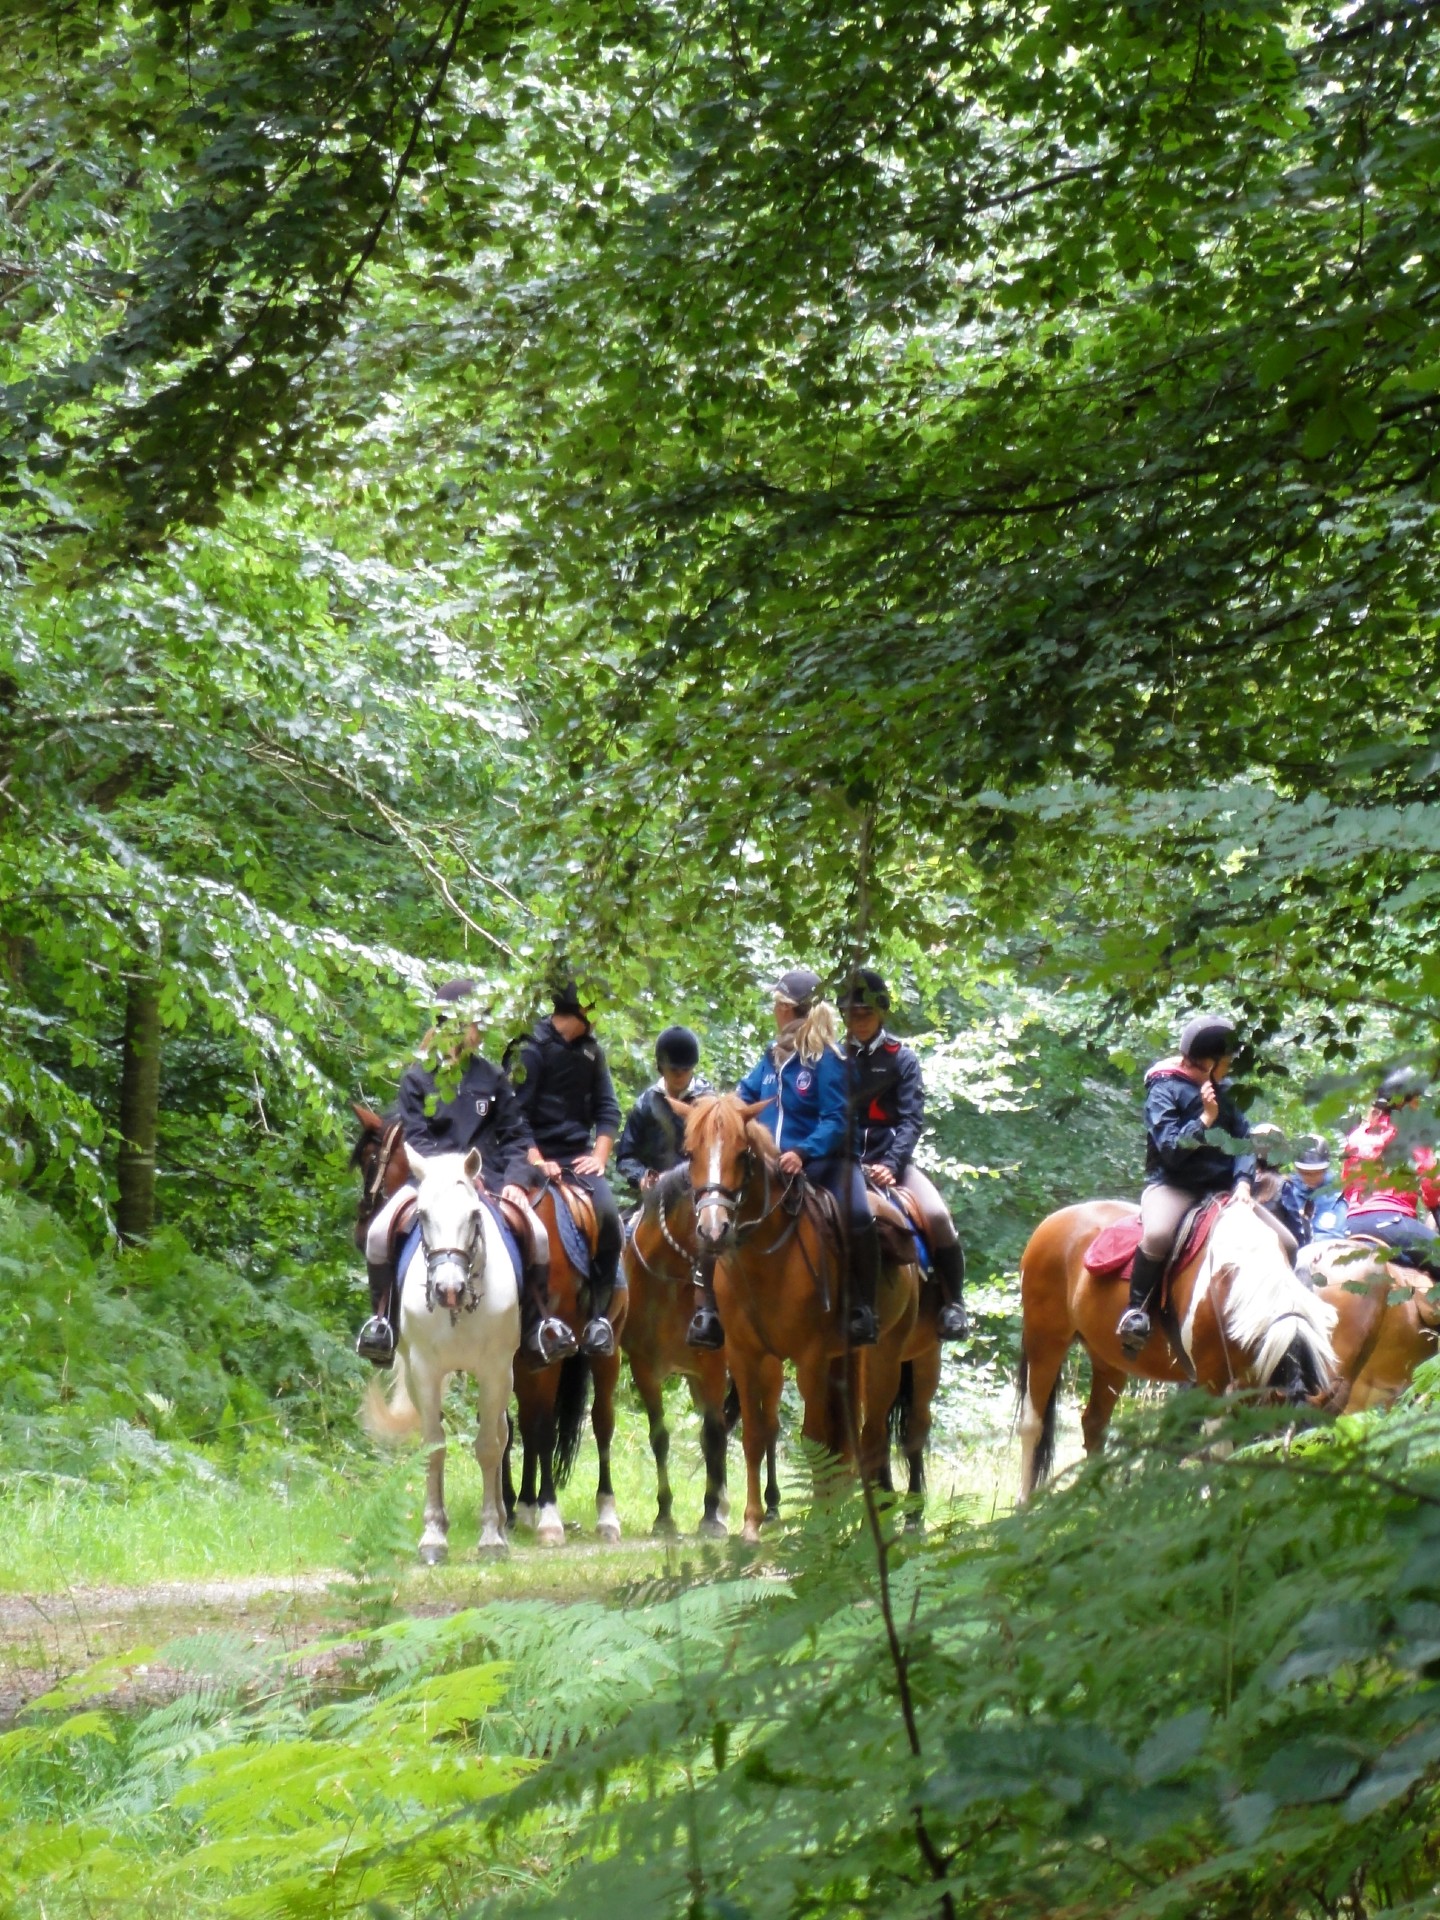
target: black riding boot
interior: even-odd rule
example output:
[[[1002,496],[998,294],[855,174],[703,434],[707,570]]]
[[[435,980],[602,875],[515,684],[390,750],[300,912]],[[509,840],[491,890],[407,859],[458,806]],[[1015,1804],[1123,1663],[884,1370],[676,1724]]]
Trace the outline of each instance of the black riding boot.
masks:
[[[968,1316],[963,1299],[965,1268],[963,1249],[957,1244],[932,1248],[932,1260],[934,1275],[941,1294],[942,1304],[938,1315],[937,1330],[941,1341],[955,1341],[967,1337],[970,1330]]]
[[[616,1349],[615,1333],[609,1314],[616,1283],[614,1276],[608,1281],[596,1275],[591,1282],[591,1314],[581,1334],[580,1350],[592,1358],[609,1357]]]
[[[848,1314],[846,1330],[849,1344],[857,1347],[875,1344],[879,1335],[876,1308],[881,1260],[878,1232],[873,1219],[858,1228],[852,1224],[848,1240]]]
[[[703,1350],[718,1350],[724,1347],[725,1335],[719,1316],[713,1288],[714,1260],[696,1261],[694,1272],[694,1280],[699,1296],[695,1311],[687,1330],[686,1345]]]
[[[389,1365],[395,1356],[396,1337],[391,1317],[395,1307],[394,1296],[397,1276],[393,1260],[382,1263],[367,1263],[367,1273],[370,1293],[371,1315],[361,1329],[356,1342],[356,1353],[378,1366]]]
[[[521,1356],[528,1367],[538,1371],[568,1357],[576,1351],[575,1336],[568,1325],[550,1313],[549,1282],[549,1260],[531,1259],[525,1266],[520,1302],[521,1316]]]
[[[1127,1355],[1136,1356],[1149,1340],[1152,1331],[1149,1307],[1163,1279],[1166,1261],[1149,1257],[1138,1247],[1134,1256],[1130,1288],[1130,1302],[1117,1327],[1120,1344]]]

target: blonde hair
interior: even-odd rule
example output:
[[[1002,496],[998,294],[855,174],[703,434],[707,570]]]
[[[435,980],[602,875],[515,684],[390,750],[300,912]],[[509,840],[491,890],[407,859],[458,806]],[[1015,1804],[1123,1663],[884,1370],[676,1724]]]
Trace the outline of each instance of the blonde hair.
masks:
[[[809,1011],[791,1022],[777,1038],[775,1045],[776,1065],[782,1065],[794,1055],[807,1065],[816,1064],[827,1049],[843,1054],[839,1042],[839,1024],[836,1010],[827,1002],[820,1000],[813,1003]]]

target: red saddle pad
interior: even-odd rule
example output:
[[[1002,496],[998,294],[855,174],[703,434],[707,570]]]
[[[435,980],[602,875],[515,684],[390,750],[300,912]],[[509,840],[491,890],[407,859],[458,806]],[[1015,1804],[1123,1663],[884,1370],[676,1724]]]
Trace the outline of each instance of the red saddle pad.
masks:
[[[1139,1211],[1135,1215],[1102,1230],[1084,1254],[1083,1263],[1087,1270],[1104,1277],[1115,1275],[1129,1278],[1141,1236]],[[1191,1216],[1189,1228],[1167,1264],[1167,1278],[1200,1256],[1225,1203],[1224,1197],[1219,1196]]]

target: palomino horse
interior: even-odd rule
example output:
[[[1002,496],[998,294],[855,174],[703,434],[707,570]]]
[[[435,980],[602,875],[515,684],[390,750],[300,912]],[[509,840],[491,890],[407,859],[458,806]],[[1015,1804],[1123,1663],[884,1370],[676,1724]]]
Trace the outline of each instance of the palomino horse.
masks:
[[[446,1379],[455,1372],[468,1372],[476,1382],[479,1398],[475,1453],[482,1477],[480,1549],[505,1547],[501,1500],[501,1463],[506,1443],[513,1357],[519,1338],[518,1278],[494,1214],[480,1201],[474,1182],[480,1170],[479,1153],[438,1155],[425,1159],[407,1148],[408,1167],[419,1181],[416,1208],[422,1238],[401,1277],[396,1366],[388,1399],[377,1380],[371,1382],[364,1416],[371,1431],[386,1438],[421,1429],[428,1452],[427,1483],[420,1557],[431,1565],[446,1559],[449,1522],[444,1503],[445,1438],[441,1400]]]
[[[726,1537],[726,1456],[732,1400],[727,1396],[728,1371],[725,1353],[689,1347],[686,1336],[694,1305],[694,1208],[688,1175],[683,1167],[674,1169],[648,1190],[627,1238],[623,1258],[631,1296],[623,1343],[634,1383],[646,1410],[657,1477],[658,1512],[653,1531],[661,1536],[674,1534],[673,1501],[668,1472],[669,1434],[665,1419],[663,1389],[667,1380],[678,1373],[686,1377],[694,1406],[701,1418],[701,1445],[707,1479],[699,1534],[719,1538]],[[774,1442],[767,1453],[766,1518],[774,1518],[780,1509]],[[777,1398],[782,1363],[771,1361]]]
[[[1159,1321],[1139,1356],[1125,1355],[1115,1331],[1129,1295],[1124,1277],[1091,1273],[1084,1265],[1085,1252],[1103,1229],[1136,1214],[1133,1205],[1101,1201],[1063,1208],[1042,1221],[1028,1241],[1021,1260],[1022,1350],[1019,1373],[1022,1500],[1046,1478],[1053,1460],[1056,1415],[1062,1367],[1072,1343],[1080,1339],[1091,1360],[1091,1391],[1082,1419],[1085,1450],[1098,1451],[1126,1376],[1179,1384],[1191,1379],[1216,1395],[1238,1388],[1283,1390],[1292,1399],[1322,1400],[1337,1375],[1337,1363],[1331,1340],[1336,1311],[1297,1280],[1274,1233],[1250,1206],[1226,1204],[1202,1252],[1170,1278],[1170,1306],[1193,1376],[1176,1356]]]
[[[609,1472],[620,1361],[618,1352],[607,1359],[593,1360],[579,1353],[556,1366],[535,1372],[522,1363],[515,1371],[515,1386],[524,1459],[519,1503],[509,1480],[507,1445],[504,1471],[507,1518],[534,1527],[541,1545],[562,1544],[565,1536],[555,1490],[566,1483],[578,1450],[591,1377],[596,1385],[591,1419],[600,1459],[596,1499],[597,1536],[606,1542],[618,1542],[621,1530]],[[354,1105],[362,1131],[350,1158],[364,1179],[355,1242],[363,1248],[367,1226],[377,1211],[411,1176],[399,1122],[386,1122],[368,1106]],[[533,1204],[550,1241],[552,1309],[579,1335],[584,1323],[579,1303],[582,1279],[565,1255],[555,1216],[555,1197],[548,1187]],[[626,1296],[619,1291],[611,1310],[618,1337],[623,1327]]]
[[[1355,1411],[1390,1405],[1409,1383],[1417,1367],[1440,1351],[1440,1298],[1428,1273],[1384,1261],[1384,1250],[1373,1241],[1347,1237],[1320,1243],[1307,1250],[1308,1268],[1319,1291],[1318,1296],[1335,1310],[1338,1319],[1333,1341],[1345,1389],[1336,1410]]]
[[[803,1435],[844,1458],[854,1454],[857,1427],[861,1472],[877,1472],[889,1447],[885,1421],[898,1389],[903,1351],[913,1328],[918,1302],[918,1274],[913,1265],[885,1264],[876,1303],[881,1338],[875,1348],[852,1350],[846,1337],[834,1239],[810,1190],[780,1174],[774,1138],[753,1119],[759,1109],[729,1094],[698,1100],[690,1111],[685,1134],[698,1244],[721,1259],[715,1274],[716,1296],[726,1333],[726,1357],[740,1397],[748,1488],[742,1537],[758,1541],[761,1522],[760,1464],[777,1438],[781,1371],[773,1361],[793,1360],[804,1410]]]

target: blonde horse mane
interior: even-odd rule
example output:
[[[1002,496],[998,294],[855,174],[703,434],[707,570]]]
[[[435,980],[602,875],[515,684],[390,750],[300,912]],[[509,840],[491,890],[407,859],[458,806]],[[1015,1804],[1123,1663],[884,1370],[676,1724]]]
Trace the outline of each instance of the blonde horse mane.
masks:
[[[1298,1334],[1309,1348],[1319,1377],[1328,1385],[1339,1369],[1331,1338],[1338,1317],[1334,1308],[1311,1292],[1294,1274],[1273,1231],[1249,1207],[1230,1205],[1220,1214],[1209,1249],[1214,1276],[1227,1269],[1228,1279],[1221,1308],[1225,1338],[1247,1355],[1257,1384],[1268,1384]]]

